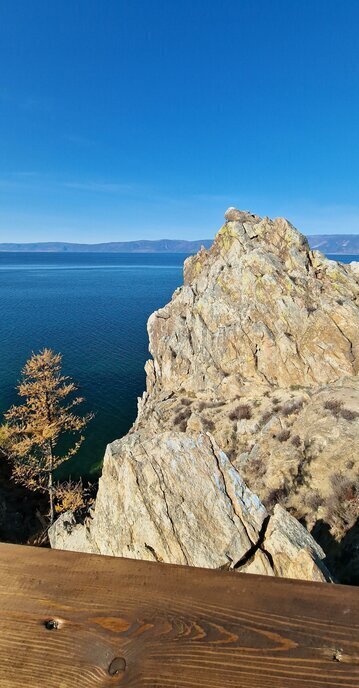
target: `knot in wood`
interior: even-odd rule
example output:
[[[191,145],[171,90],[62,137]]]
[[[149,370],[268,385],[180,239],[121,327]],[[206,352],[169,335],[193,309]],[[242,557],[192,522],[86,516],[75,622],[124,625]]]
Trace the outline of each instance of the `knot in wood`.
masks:
[[[124,672],[126,668],[126,660],[122,657],[115,657],[110,664],[108,669],[108,673],[112,676],[114,676]]]

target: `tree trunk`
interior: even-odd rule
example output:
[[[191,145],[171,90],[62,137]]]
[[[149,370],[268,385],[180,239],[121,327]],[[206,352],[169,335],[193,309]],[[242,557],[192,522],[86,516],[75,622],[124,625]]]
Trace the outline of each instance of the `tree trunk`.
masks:
[[[50,524],[52,525],[54,521],[54,505],[53,484],[53,479],[52,470],[49,474],[48,487],[49,496],[50,510],[50,514],[49,512],[50,518]]]
[[[49,469],[48,488],[50,508],[50,514],[49,512],[50,520],[50,525],[52,525],[54,521],[54,515],[55,517],[54,508],[54,498],[53,475],[53,453],[52,444],[50,440],[49,445],[49,455],[50,459],[49,464],[50,464]]]

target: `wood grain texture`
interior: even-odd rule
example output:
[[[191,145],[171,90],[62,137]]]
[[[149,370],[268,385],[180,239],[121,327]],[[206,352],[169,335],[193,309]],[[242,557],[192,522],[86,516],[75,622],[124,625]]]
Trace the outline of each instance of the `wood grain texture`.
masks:
[[[142,688],[359,688],[359,589],[355,588],[192,568],[2,544],[0,550],[0,688],[81,688],[126,686]]]

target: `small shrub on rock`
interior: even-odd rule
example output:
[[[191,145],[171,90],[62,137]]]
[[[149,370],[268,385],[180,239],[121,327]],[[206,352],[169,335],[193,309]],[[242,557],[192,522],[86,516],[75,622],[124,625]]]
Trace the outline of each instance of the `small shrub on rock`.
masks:
[[[326,518],[331,527],[332,531],[337,537],[341,537],[354,525],[359,513],[359,476],[354,480],[347,477],[340,473],[336,473],[331,478],[332,491],[327,501],[326,508]]]
[[[300,447],[301,443],[301,440],[299,435],[295,435],[292,439],[291,442],[295,447]]]
[[[84,488],[82,481],[75,482],[73,481],[69,480],[65,482],[56,484],[54,489],[55,493],[55,512],[59,514],[70,510],[74,512],[81,512],[93,504],[94,500],[93,496],[91,494],[91,488]]]
[[[319,507],[323,504],[323,499],[317,490],[312,492],[307,496],[306,502],[309,507],[314,511],[317,511]]]
[[[229,415],[230,420],[238,420],[242,419],[249,420],[252,416],[252,412],[250,406],[247,404],[240,404],[236,409],[232,411]]]
[[[180,425],[183,421],[187,421],[191,414],[191,410],[187,407],[186,409],[182,411],[175,416],[173,420],[174,425]]]
[[[355,411],[348,409],[345,408],[340,410],[340,416],[349,421],[351,421],[355,420],[359,417],[359,413]]]
[[[253,458],[248,462],[247,467],[247,473],[253,473],[255,477],[262,477],[266,474],[267,468],[265,463],[262,459],[258,458]]]
[[[205,418],[203,418],[202,421],[203,425],[208,431],[212,432],[215,428],[215,424],[212,420]]]
[[[324,404],[324,408],[327,410],[331,411],[332,414],[336,417],[338,417],[340,413],[343,402],[339,400],[333,399],[328,399]]]
[[[286,429],[283,429],[277,436],[278,441],[283,442],[287,441],[289,439],[290,435],[290,430]]]
[[[282,408],[278,403],[273,403],[273,405],[272,409],[273,413],[276,413],[281,412]]]
[[[267,509],[271,509],[277,504],[284,504],[288,495],[288,489],[287,485],[283,485],[285,486],[271,490],[267,496],[263,501],[264,504]]]

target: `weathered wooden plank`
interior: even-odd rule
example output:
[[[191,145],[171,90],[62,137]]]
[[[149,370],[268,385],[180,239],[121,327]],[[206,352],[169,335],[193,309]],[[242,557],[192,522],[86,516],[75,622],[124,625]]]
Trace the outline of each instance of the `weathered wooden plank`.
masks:
[[[83,688],[121,686],[141,688],[288,688],[359,688],[359,589],[192,568],[0,544],[0,688]]]

